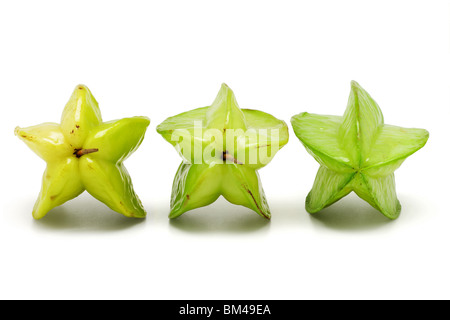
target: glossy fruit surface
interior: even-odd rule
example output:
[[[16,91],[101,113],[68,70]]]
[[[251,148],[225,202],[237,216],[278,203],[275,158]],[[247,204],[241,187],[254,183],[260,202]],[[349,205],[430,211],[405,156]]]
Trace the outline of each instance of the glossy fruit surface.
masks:
[[[113,210],[129,217],[145,217],[146,213],[138,197],[134,191],[130,177],[123,163],[141,144],[150,121],[145,117],[135,117],[106,122],[102,121],[100,110],[97,102],[87,87],[79,84],[75,89],[63,112],[60,124],[54,123],[45,123],[35,126],[15,129],[15,134],[22,140],[39,156],[48,164],[42,180],[42,188],[33,210],[33,217],[39,219],[43,217],[52,209],[76,197],[86,190],[97,199],[104,203]]]
[[[285,122],[261,111],[239,108],[234,94],[228,86],[223,84],[216,98],[211,106],[196,109],[168,118],[157,127],[157,131],[170,143],[176,148],[183,160],[176,174],[172,189],[170,218],[175,218],[187,211],[211,204],[221,195],[231,203],[248,207],[264,217],[270,219],[271,215],[257,170],[267,165],[279,149],[288,142],[288,129]]]
[[[295,133],[306,149],[319,163],[320,167],[312,188],[306,199],[306,210],[311,213],[315,213],[332,204],[353,191],[359,196],[390,219],[396,219],[402,210],[396,194],[394,172],[406,158],[424,146],[428,139],[429,135],[428,131],[423,129],[397,127],[385,124],[382,113],[378,105],[364,89],[356,82],[352,81],[350,94],[346,111],[343,116],[337,116],[310,114],[305,112],[292,117],[291,122]]]

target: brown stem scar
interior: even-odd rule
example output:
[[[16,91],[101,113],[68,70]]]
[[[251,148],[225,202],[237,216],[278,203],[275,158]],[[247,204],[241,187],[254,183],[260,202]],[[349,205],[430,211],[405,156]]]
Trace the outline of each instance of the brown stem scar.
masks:
[[[243,164],[243,163],[237,160],[237,159],[232,156],[234,155],[229,154],[229,153],[227,150],[223,152],[223,154],[222,158],[225,163],[227,160],[231,161],[236,164]]]
[[[91,148],[93,149],[75,149],[74,155],[78,158],[79,158],[84,155],[97,152],[100,150],[96,148]]]

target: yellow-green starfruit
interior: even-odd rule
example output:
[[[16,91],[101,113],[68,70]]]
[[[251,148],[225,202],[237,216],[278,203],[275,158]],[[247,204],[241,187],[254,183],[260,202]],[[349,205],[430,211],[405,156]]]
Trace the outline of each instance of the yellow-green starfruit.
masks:
[[[51,210],[78,196],[85,190],[113,210],[128,217],[142,218],[146,216],[146,211],[134,190],[131,179],[122,162],[137,149],[143,140],[145,133],[150,121],[147,117],[135,117],[107,122],[103,122],[98,104],[89,89],[83,85],[77,85],[63,112],[60,124],[54,123],[45,123],[35,126],[24,128],[17,127],[14,133],[48,164],[42,180],[42,188],[33,210],[33,218],[38,219],[43,217]]]

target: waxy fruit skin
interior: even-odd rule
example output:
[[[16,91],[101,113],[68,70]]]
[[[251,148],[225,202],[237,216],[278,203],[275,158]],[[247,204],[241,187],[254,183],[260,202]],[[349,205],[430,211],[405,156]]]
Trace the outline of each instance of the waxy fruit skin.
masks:
[[[233,92],[227,85],[223,84],[216,98],[211,106],[196,109],[168,118],[157,127],[157,132],[177,149],[183,160],[175,176],[172,189],[170,218],[175,218],[187,211],[211,204],[221,195],[231,203],[249,208],[265,218],[270,219],[271,215],[257,170],[263,167],[272,159],[276,152],[288,142],[288,128],[285,122],[261,111],[246,109],[240,109]],[[186,140],[176,138],[179,132]],[[189,141],[183,148],[181,141]],[[217,147],[211,152],[211,144]],[[215,134],[215,138],[211,139],[210,133]],[[191,152],[186,152],[188,146]],[[234,132],[237,136],[230,136]],[[212,155],[205,158],[205,154]],[[254,158],[249,157],[254,154]]]
[[[306,199],[306,210],[310,213],[315,213],[332,204],[353,191],[361,198],[390,219],[395,219],[400,215],[401,207],[396,194],[394,172],[406,158],[423,147],[428,140],[429,134],[427,130],[412,128],[404,128],[385,124],[382,113],[378,105],[364,89],[356,82],[352,80],[350,94],[346,111],[343,116],[337,116],[310,114],[305,112],[292,117],[291,122],[294,132],[306,149],[319,163],[320,167],[312,188]]]
[[[76,197],[86,190],[90,194],[113,210],[128,217],[142,218],[146,216],[146,211],[134,190],[131,179],[123,163],[141,144],[150,121],[147,117],[135,117],[106,122],[102,121],[100,110],[97,102],[87,87],[83,85],[77,85],[63,112],[60,124],[54,123],[45,123],[35,126],[15,129],[15,134],[23,141],[39,156],[48,164],[43,176],[41,191],[33,209],[33,218],[38,219],[43,217],[52,209]]]

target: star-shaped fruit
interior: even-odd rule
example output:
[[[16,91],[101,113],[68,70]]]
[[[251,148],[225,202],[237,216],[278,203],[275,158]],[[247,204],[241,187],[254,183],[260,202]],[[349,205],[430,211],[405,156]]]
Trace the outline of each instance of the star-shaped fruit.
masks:
[[[61,124],[53,123],[46,123],[26,128],[15,128],[15,134],[22,140],[39,156],[47,163],[42,182],[42,188],[33,210],[33,218],[38,219],[43,217],[52,209],[78,196],[85,190],[97,199],[105,204],[113,210],[126,216],[140,218],[145,217],[146,213],[138,197],[134,191],[131,179],[123,163],[140,145],[150,121],[147,117],[135,117],[107,122],[103,122],[98,104],[94,97],[86,86],[78,85],[75,89],[62,114]]]
[[[343,116],[337,116],[310,114],[305,112],[292,117],[291,122],[295,133],[310,154],[319,162],[320,166],[312,188],[306,199],[306,210],[310,213],[315,213],[332,204],[353,191],[359,196],[390,219],[395,219],[400,215],[401,207],[396,195],[394,172],[406,158],[424,146],[430,134],[425,129],[405,128],[385,124],[382,113],[378,105],[364,89],[357,83],[352,81],[350,94],[347,108]]]
[[[169,217],[174,218],[190,210],[211,204],[221,195],[231,203],[248,207],[269,220],[271,215],[260,180],[257,170],[263,167],[272,159],[276,152],[288,142],[288,128],[285,122],[261,111],[246,109],[240,109],[233,92],[227,85],[223,84],[216,98],[211,106],[196,109],[168,118],[157,127],[157,131],[170,143],[174,146],[183,159],[174,179],[171,198],[171,209]]]

